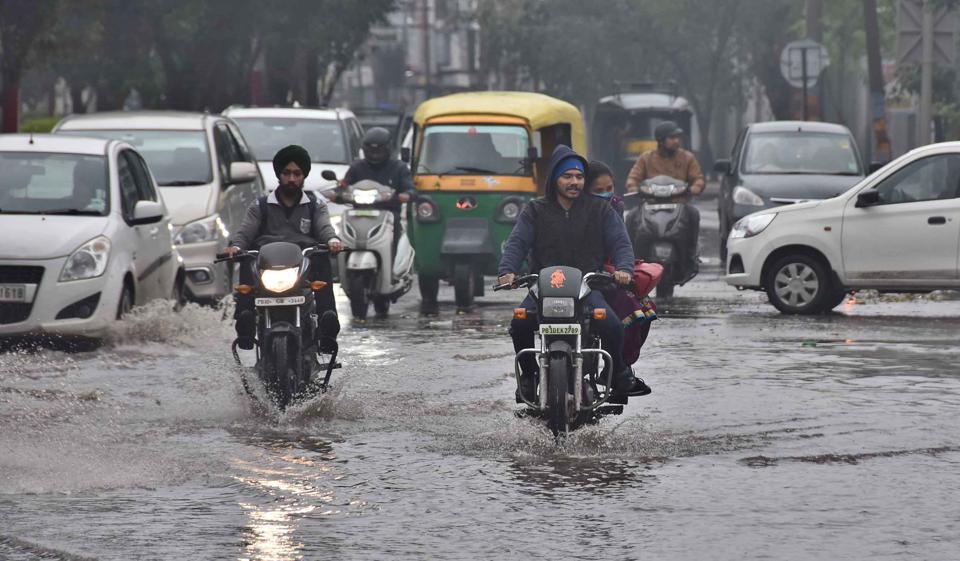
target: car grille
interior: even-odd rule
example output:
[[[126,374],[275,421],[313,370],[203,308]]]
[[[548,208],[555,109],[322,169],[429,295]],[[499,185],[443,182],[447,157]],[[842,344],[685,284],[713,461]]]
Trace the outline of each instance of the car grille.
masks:
[[[21,322],[28,319],[33,306],[33,303],[14,303],[2,302],[0,305],[0,324],[9,324]]]
[[[0,265],[0,283],[23,284],[40,284],[44,271],[44,267],[40,266],[20,266]]]

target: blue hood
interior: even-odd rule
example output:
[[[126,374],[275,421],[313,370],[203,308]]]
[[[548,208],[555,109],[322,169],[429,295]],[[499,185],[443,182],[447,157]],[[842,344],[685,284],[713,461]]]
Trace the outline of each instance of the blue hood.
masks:
[[[577,153],[568,146],[560,144],[555,148],[551,156],[549,167],[544,179],[547,183],[545,186],[545,195],[549,198],[555,194],[555,185],[549,180],[553,175],[554,171],[561,161],[569,157],[574,157],[580,160],[584,167],[584,173],[588,172],[588,163],[586,159]]]

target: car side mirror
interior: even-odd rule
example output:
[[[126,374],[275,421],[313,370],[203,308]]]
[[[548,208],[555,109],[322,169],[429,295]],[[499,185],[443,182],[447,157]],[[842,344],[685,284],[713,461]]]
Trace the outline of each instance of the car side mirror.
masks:
[[[873,206],[881,202],[880,193],[875,189],[869,189],[858,194],[856,204],[855,203],[856,208],[863,208]]]
[[[164,207],[162,203],[155,201],[150,201],[142,200],[137,202],[134,208],[133,217],[130,221],[130,225],[142,225],[156,223],[163,219],[164,211]]]
[[[336,181],[338,180],[337,176],[335,172],[331,170],[323,170],[321,173],[321,177],[326,180],[331,181]]]
[[[523,164],[525,171],[529,173],[532,172],[534,166],[539,158],[539,152],[536,146],[530,146],[527,150],[527,154],[525,160],[524,158]]]
[[[719,159],[714,162],[713,170],[717,173],[724,174],[729,174],[732,168],[730,159]]]
[[[232,185],[235,184],[248,183],[254,181],[258,176],[258,170],[256,164],[249,162],[234,162],[230,164],[229,177],[227,183]]]
[[[401,160],[406,163],[410,163],[411,159],[411,151],[409,147],[401,147]]]
[[[868,167],[868,175],[872,174],[887,165],[883,162],[871,162]]]

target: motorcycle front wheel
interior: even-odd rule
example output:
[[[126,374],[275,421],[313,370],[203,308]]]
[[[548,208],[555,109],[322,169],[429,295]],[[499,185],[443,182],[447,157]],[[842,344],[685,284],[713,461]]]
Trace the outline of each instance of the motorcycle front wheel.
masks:
[[[348,276],[348,293],[351,306],[351,311],[355,319],[361,320],[365,320],[368,314],[369,304],[368,284],[366,275],[353,273]]]
[[[568,411],[569,403],[572,396],[570,386],[571,365],[568,356],[564,355],[551,356],[549,365],[547,395],[548,425],[553,434],[558,437],[566,435],[572,428]]]
[[[289,348],[288,342],[286,337],[280,336],[273,339],[272,346],[273,384],[277,405],[280,410],[284,411],[291,400],[294,393],[294,388],[296,383],[291,367]]]

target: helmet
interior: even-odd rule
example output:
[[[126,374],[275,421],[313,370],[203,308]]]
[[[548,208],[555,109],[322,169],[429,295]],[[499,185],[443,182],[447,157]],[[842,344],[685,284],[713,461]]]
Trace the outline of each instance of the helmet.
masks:
[[[681,135],[684,131],[674,121],[664,121],[655,128],[654,132],[654,136],[657,142],[662,142],[669,137]]]
[[[388,130],[381,127],[375,127],[368,130],[363,137],[362,145],[365,159],[373,164],[381,164],[385,162],[390,158],[391,152],[390,146],[391,136]]]

